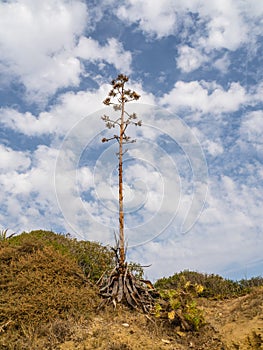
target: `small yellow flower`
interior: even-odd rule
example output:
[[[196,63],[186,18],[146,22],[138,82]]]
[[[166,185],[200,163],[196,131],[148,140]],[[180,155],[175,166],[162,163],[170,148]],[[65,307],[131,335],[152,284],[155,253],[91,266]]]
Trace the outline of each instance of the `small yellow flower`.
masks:
[[[191,284],[190,280],[189,282],[188,280],[185,284],[185,289],[189,288]]]
[[[196,284],[195,287],[197,293],[199,294],[203,292],[204,288],[205,287],[199,284]]]
[[[174,320],[175,316],[175,311],[173,310],[170,312],[168,312],[168,317],[170,320]]]

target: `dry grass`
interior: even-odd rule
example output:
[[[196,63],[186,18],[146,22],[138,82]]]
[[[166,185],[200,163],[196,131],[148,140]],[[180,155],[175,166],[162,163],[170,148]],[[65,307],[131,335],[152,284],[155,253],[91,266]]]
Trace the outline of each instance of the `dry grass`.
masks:
[[[47,349],[46,339],[54,348],[55,344],[65,340],[71,333],[71,326],[81,317],[89,320],[99,302],[97,290],[86,279],[81,269],[72,257],[60,253],[50,246],[39,246],[35,244],[18,246],[11,246],[5,242],[0,245],[0,328],[1,332],[0,349]]]

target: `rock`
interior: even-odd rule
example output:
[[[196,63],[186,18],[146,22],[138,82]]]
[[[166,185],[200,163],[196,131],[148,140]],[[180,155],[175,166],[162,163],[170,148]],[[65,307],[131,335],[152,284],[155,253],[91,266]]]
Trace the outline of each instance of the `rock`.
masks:
[[[127,323],[123,323],[122,326],[128,328],[129,326],[129,324]]]
[[[166,344],[170,344],[170,341],[165,339],[161,339],[162,342]]]

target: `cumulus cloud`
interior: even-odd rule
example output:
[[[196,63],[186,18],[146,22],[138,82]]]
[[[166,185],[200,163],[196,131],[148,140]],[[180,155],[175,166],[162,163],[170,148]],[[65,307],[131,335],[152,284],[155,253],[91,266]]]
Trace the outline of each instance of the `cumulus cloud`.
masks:
[[[203,81],[194,81],[188,82],[178,81],[174,86],[174,87],[169,93],[164,95],[160,100],[161,104],[172,109],[187,108],[193,111],[199,111],[203,113],[213,113],[215,114],[220,113],[233,112],[239,109],[241,105],[247,102],[248,98],[245,89],[238,83],[231,83],[228,90],[224,90],[223,87],[217,84]]]
[[[186,45],[182,45],[178,50],[179,55],[176,60],[177,64],[177,67],[183,71],[184,72],[188,73],[194,70],[199,68],[202,64],[208,60],[207,56],[206,56],[201,53],[195,48],[190,47]]]
[[[31,162],[29,155],[23,152],[19,151],[15,151],[9,147],[3,146],[5,145],[0,145],[0,166],[1,172],[5,173],[14,170],[21,171],[25,170],[30,166]]]
[[[217,1],[203,3],[195,0],[183,1],[185,2],[168,0],[161,4],[153,4],[148,1],[135,0],[137,1],[127,1],[125,5],[121,5],[117,12],[118,16],[123,20],[131,22],[138,22],[140,29],[149,34],[154,35],[158,38],[172,34],[177,34],[178,27],[176,25],[178,18],[182,21],[187,23],[189,10],[193,13],[198,14],[202,20],[200,23],[201,25],[205,24],[206,31],[202,28],[204,35],[200,35],[201,37],[199,44],[204,47],[206,46],[206,50],[213,49],[226,48],[231,50],[235,49],[246,40],[246,34],[248,29],[243,18],[244,14],[240,9],[244,10],[242,1],[235,2],[231,1],[227,2]],[[201,27],[197,27],[198,33],[201,34]],[[189,32],[190,38],[192,33]],[[249,15],[256,15],[255,13]]]
[[[179,235],[176,225],[169,226],[168,233],[166,232],[157,239],[135,249],[130,251],[129,256],[133,261],[141,260],[143,265],[151,264],[151,267],[146,269],[146,273],[149,278],[159,278],[165,275],[171,275],[175,272],[187,269],[204,272],[217,273],[225,276],[236,275],[235,267],[239,272],[239,278],[243,278],[248,273],[247,269],[257,263],[261,257],[262,235],[259,234],[262,223],[262,219],[259,220],[260,213],[259,198],[262,194],[262,189],[258,187],[251,190],[250,186],[245,185],[241,186],[229,176],[224,175],[217,177],[210,176],[209,189],[205,207],[198,221],[193,228],[187,235]]]
[[[105,46],[101,46],[97,41],[91,38],[81,37],[78,45],[75,51],[76,55],[80,58],[95,62],[98,61],[104,61],[114,65],[118,71],[122,71],[127,74],[131,72],[131,65],[132,57],[130,52],[124,50],[122,44],[114,38],[110,38]]]
[[[46,146],[40,146],[31,154],[23,152],[17,152],[7,149],[10,164],[10,159],[17,161],[16,166],[6,166],[5,173],[0,174],[0,184],[3,207],[1,209],[2,219],[2,223],[5,227],[9,227],[13,230],[28,230],[43,227],[45,229],[48,221],[50,225],[60,225],[61,219],[55,195],[54,180],[54,166],[57,155],[57,150]]]
[[[115,38],[108,39],[108,43],[103,47],[95,39],[87,38],[83,35],[89,23],[89,14],[86,5],[81,1],[70,2],[63,0],[49,0],[38,3],[32,0],[23,0],[16,2],[4,2],[0,4],[0,46],[2,54],[0,60],[0,72],[5,79],[18,79],[26,88],[27,99],[32,101],[45,102],[47,98],[61,88],[79,86],[83,72],[82,60],[88,60],[92,62],[102,62],[114,65],[117,69],[127,73],[131,73],[131,53],[124,50],[122,44]]]
[[[84,137],[88,138],[94,131],[95,124],[99,124],[102,130],[104,125],[100,120],[100,114],[92,117],[93,113],[101,110],[102,115],[104,106],[102,102],[107,95],[111,87],[109,84],[102,83],[98,89],[74,92],[68,92],[60,95],[57,101],[57,103],[50,107],[49,111],[43,111],[36,115],[30,112],[22,113],[13,108],[0,108],[0,124],[15,131],[22,133],[28,136],[54,135],[61,136],[65,135],[73,127],[84,118],[85,118],[91,115],[89,128],[85,131],[79,130],[81,134],[85,133]],[[142,103],[151,105],[155,104],[155,99],[153,95],[144,91],[141,84],[131,81],[130,86],[132,88],[142,95]]]
[[[43,2],[36,2],[31,0],[23,1],[15,2],[2,2],[0,5],[1,16],[0,17],[0,40],[2,69],[4,73],[18,78],[25,86],[30,97],[35,98],[39,98],[54,93],[58,88],[78,84],[81,71],[80,62],[72,54],[76,39],[83,31],[85,27],[87,19],[87,11],[83,2],[79,1],[71,2],[50,0]]]
[[[133,1],[129,0],[123,5],[118,8],[117,13],[118,17],[122,20],[126,22],[131,23],[138,22],[140,29],[144,31],[146,34],[156,36],[158,39],[173,33],[175,29],[176,25],[175,8],[176,6],[173,0],[164,0],[161,2],[153,2],[150,0],[137,0]]]
[[[39,116],[35,116],[29,112],[21,113],[14,109],[6,109],[2,108],[0,111],[1,119],[1,123],[7,127],[16,131],[18,131],[28,136],[35,136],[39,135],[50,134],[54,131],[55,121],[51,114],[46,112],[42,112]]]
[[[259,19],[263,12],[262,6],[256,3],[252,0],[245,2],[241,0],[235,1],[224,1],[218,0],[211,2],[202,2],[195,0],[181,1],[166,0],[160,4],[139,0],[134,1],[128,0],[124,5],[120,5],[117,11],[118,17],[126,23],[134,24],[138,25],[139,29],[148,36],[159,39],[171,35],[181,37],[191,43],[191,45],[182,45],[179,50],[179,56],[177,59],[177,66],[184,72],[188,73],[200,67],[201,63],[213,61],[213,57],[207,55],[213,52],[216,54],[222,50],[234,51],[248,43],[256,50],[258,37],[260,30],[260,21]],[[199,19],[193,28],[191,13],[197,15]],[[223,62],[217,61],[218,68],[222,68]]]
[[[248,28],[244,20],[239,8],[241,3],[231,1],[225,2],[216,1],[208,4],[202,4],[199,10],[201,15],[206,16],[210,16],[210,19],[207,24],[207,28],[208,36],[200,39],[199,43],[207,49],[220,49],[224,48],[230,50],[235,50],[247,40],[247,36]]]
[[[214,67],[223,73],[223,74],[227,73],[229,67],[231,62],[227,54],[226,53],[221,57],[217,58],[214,63]]]
[[[240,133],[242,138],[246,138],[249,141],[262,144],[262,138],[261,136],[263,132],[263,111],[261,110],[257,110],[259,111],[254,111],[249,113],[243,118],[242,123],[240,127]]]
[[[1,122],[4,126],[28,136],[37,136],[55,134],[58,136],[65,135],[75,124],[86,116],[93,113],[102,107],[102,102],[105,97],[108,85],[104,84],[96,91],[82,91],[75,93],[71,92],[61,95],[57,104],[56,104],[47,112],[41,112],[37,115],[34,115],[30,112],[20,113],[16,109],[6,108],[0,109]],[[90,128],[92,127],[92,119],[91,120]],[[89,133],[93,132],[91,128]]]
[[[262,159],[263,145],[262,139],[263,127],[263,113],[260,109],[259,111],[254,111],[247,114],[245,116],[242,120],[239,131],[240,138],[238,143],[243,152],[246,152],[248,156],[259,158],[257,159]]]

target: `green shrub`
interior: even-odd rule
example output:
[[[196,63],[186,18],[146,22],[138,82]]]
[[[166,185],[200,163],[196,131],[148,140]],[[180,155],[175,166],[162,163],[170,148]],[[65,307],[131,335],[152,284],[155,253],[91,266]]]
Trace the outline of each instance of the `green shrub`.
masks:
[[[238,283],[242,284],[240,285],[246,288],[258,287],[263,286],[263,277],[261,276],[255,276],[257,277],[253,277],[250,279],[244,279],[240,280],[240,282]]]
[[[144,273],[143,267],[139,264],[138,263],[130,262],[129,265],[129,271],[138,279],[143,279]]]
[[[198,295],[202,297],[207,297],[216,299],[220,299],[234,297],[246,294],[249,290],[247,286],[239,282],[234,281],[227,279],[215,274],[204,274],[196,272],[186,270],[181,272],[167,278],[163,278],[158,280],[155,285],[156,289],[175,288],[180,288],[187,280],[193,284],[198,284],[203,286],[203,291]]]
[[[155,313],[156,317],[163,319],[167,323],[173,326],[179,326],[181,330],[186,331],[197,331],[204,323],[204,318],[201,310],[198,308],[194,299],[203,289],[201,285],[195,284],[191,284],[190,282],[186,282],[185,284],[175,289],[163,289],[159,291],[160,297],[155,306]]]

